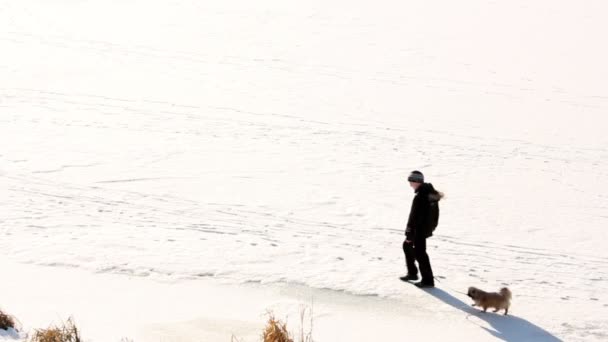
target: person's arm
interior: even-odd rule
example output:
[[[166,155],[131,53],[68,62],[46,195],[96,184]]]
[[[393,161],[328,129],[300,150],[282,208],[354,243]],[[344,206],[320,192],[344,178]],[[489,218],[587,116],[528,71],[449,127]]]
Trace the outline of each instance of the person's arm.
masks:
[[[412,204],[405,234],[406,236],[406,240],[410,241],[414,239],[417,230],[421,227],[423,220],[422,210],[423,210],[420,196],[415,196],[413,200]]]

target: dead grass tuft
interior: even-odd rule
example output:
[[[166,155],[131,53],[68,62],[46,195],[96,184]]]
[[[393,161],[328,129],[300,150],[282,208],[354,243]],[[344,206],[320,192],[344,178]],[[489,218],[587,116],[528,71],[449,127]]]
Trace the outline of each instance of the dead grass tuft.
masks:
[[[290,335],[288,331],[285,323],[281,321],[276,319],[272,313],[269,313],[269,318],[263,333],[263,342],[294,342]]]
[[[0,310],[0,329],[3,330],[7,330],[10,328],[15,328],[15,321],[13,317],[7,314]]]
[[[50,327],[45,329],[36,330],[29,342],[82,342],[79,332],[72,319],[70,318],[66,323],[61,326]]]

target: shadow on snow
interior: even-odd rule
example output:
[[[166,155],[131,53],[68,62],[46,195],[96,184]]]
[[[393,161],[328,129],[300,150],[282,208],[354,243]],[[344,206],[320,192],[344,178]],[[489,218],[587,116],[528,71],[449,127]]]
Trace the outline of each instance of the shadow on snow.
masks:
[[[437,288],[424,289],[425,292],[451,306],[476,317],[488,323],[494,330],[483,327],[481,327],[497,338],[507,342],[534,341],[550,342],[563,341],[547,331],[536,325],[522,318],[511,315],[504,315],[481,311],[464,302],[441,289]]]

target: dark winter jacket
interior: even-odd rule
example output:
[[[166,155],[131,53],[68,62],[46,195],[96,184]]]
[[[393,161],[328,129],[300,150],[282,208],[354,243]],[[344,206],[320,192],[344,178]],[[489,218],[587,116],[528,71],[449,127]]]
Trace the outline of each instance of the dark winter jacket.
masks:
[[[423,183],[417,190],[413,200],[409,217],[405,234],[407,239],[410,240],[425,238],[432,236],[433,225],[430,216],[430,204],[432,201],[437,202],[443,197],[442,193],[435,190],[432,184],[428,183]]]

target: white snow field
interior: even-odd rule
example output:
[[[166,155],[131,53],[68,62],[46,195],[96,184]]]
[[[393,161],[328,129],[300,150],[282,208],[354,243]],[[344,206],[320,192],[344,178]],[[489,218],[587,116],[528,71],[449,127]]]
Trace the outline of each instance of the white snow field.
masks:
[[[1,0],[0,9],[0,308],[17,316],[25,331],[74,316],[88,341],[119,341],[124,336],[138,341],[230,341],[232,334],[247,341],[259,341],[267,308],[297,324],[299,305],[314,305],[314,341],[409,341],[413,339],[496,341],[599,341],[608,339],[608,63],[606,1],[311,1],[93,0],[85,1]],[[428,242],[437,288],[423,291],[397,280],[406,273],[401,243],[413,193],[405,178],[415,168],[445,194],[439,228]],[[506,284],[515,294],[509,316],[479,312],[464,293],[470,285],[494,292]],[[19,340],[22,334],[0,331],[0,340]]]

